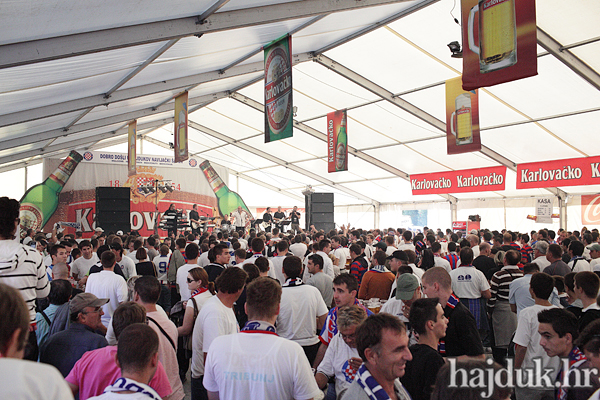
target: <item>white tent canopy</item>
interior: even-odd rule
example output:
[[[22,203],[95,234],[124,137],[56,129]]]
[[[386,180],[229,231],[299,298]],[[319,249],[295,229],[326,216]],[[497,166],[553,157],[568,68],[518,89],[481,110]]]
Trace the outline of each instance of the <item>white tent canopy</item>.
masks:
[[[460,16],[460,4],[454,0],[347,0],[261,1],[257,0],[145,2],[107,1],[95,4],[57,0],[40,2],[2,2],[0,36],[0,170],[6,193],[19,198],[26,186],[41,181],[41,159],[66,155],[71,149],[110,149],[126,152],[126,124],[137,118],[141,152],[148,154],[172,154],[173,97],[187,89],[190,97],[190,153],[230,168],[230,181],[251,206],[300,204],[304,187],[311,185],[317,192],[335,192],[336,222],[366,227],[395,225],[400,209],[428,209],[431,226],[447,227],[452,219],[480,213],[484,225],[496,228],[518,224],[523,230],[534,227],[532,220],[522,224],[536,197],[556,196],[555,205],[573,230],[582,219],[574,208],[578,195],[600,193],[600,186],[516,190],[516,168],[519,163],[599,155],[600,97],[600,2],[537,0],[538,76],[479,90],[482,151],[459,155],[446,154],[444,81],[460,75],[463,60],[451,58],[446,44],[461,37],[460,28],[452,19]],[[265,144],[263,136],[263,46],[287,33],[292,34],[294,104],[297,108],[293,138]],[[410,174],[488,167],[507,165],[506,191],[413,196],[407,179]],[[350,151],[349,171],[327,174],[325,131],[326,113],[347,107]]]

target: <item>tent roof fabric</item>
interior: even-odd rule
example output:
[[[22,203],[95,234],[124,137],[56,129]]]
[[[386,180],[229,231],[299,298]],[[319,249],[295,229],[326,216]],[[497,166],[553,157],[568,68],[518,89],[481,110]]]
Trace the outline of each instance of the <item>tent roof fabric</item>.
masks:
[[[460,17],[460,7],[455,0],[307,0],[303,1],[255,0],[146,1],[141,9],[138,2],[109,0],[96,4],[58,0],[3,3],[0,31],[0,173],[38,163],[45,157],[63,156],[71,149],[125,148],[127,124],[137,118],[138,132],[156,153],[171,154],[174,96],[188,89],[190,110],[189,148],[192,155],[229,167],[232,175],[297,201],[306,186],[338,194],[335,204],[371,204],[459,199],[546,196],[557,190],[540,189],[516,190],[516,163],[600,155],[600,141],[596,139],[600,123],[600,2],[544,0],[536,2],[538,45],[538,76],[480,89],[481,152],[458,155],[446,154],[444,81],[460,75],[462,60],[451,58],[446,43],[460,39],[461,30],[452,17]],[[292,34],[294,104],[297,108],[293,138],[264,144],[263,46],[287,33]],[[411,174],[487,167],[507,165],[506,190],[500,192],[413,196],[407,178]],[[326,113],[347,107],[350,154],[348,172],[327,173],[325,134]],[[568,194],[599,193],[599,186],[558,188]]]

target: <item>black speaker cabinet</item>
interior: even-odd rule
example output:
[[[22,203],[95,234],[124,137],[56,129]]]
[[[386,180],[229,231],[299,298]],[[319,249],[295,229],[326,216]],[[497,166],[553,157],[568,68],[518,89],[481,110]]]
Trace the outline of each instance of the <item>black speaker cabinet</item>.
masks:
[[[104,230],[106,234],[120,230],[127,232],[131,230],[130,223],[130,188],[126,187],[96,187],[96,227],[100,227]]]
[[[312,193],[310,196],[310,224],[314,225],[316,229],[327,232],[335,228],[334,217],[334,193]]]

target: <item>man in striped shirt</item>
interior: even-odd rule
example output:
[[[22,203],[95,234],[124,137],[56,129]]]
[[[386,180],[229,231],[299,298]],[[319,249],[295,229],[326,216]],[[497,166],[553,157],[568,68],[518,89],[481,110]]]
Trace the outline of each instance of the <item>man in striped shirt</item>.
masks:
[[[35,323],[36,319],[35,302],[36,298],[44,298],[49,295],[50,287],[42,256],[34,249],[19,243],[18,227],[20,223],[19,214],[20,205],[16,200],[1,196],[0,201],[0,282],[16,288],[20,292],[28,307],[30,318],[30,331],[28,343],[25,352],[25,359],[37,361],[38,355],[37,339],[35,333]]]
[[[495,343],[495,347],[493,351],[495,361],[502,365],[507,354],[509,344],[513,334],[516,330],[517,320],[516,314],[511,311],[509,301],[510,283],[515,279],[522,277],[523,273],[517,265],[521,259],[521,253],[515,250],[508,250],[504,259],[504,267],[493,275],[490,284],[491,297],[488,301],[488,307],[489,311],[492,315],[492,326],[494,331]]]

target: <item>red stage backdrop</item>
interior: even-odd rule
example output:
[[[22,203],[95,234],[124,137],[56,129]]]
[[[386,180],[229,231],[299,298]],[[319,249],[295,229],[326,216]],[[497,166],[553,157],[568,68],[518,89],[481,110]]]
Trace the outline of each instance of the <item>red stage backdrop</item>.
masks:
[[[505,183],[506,167],[501,166],[499,167],[493,167],[474,169],[411,175],[410,180],[413,195],[428,194],[443,194],[467,192],[475,192],[505,190]]]
[[[462,0],[463,82],[463,89],[471,90],[537,75],[536,30],[535,0]]]
[[[137,155],[136,174],[128,178],[128,159],[127,154],[107,152],[88,151],[83,154],[83,160],[73,174],[60,195],[58,208],[43,230],[49,231],[55,222],[80,222],[84,237],[90,237],[95,227],[95,188],[100,186],[123,187],[131,187],[131,210],[130,217],[131,229],[138,230],[143,237],[152,234],[154,230],[155,201],[158,201],[158,208],[160,213],[164,212],[172,203],[189,213],[193,204],[198,204],[199,215],[210,216],[216,215],[217,199],[199,167],[200,159],[192,158],[181,163],[174,163],[172,156]],[[159,190],[157,193],[144,194],[137,188],[148,183],[152,183],[156,180],[171,180],[175,191],[164,193]],[[57,159],[45,159],[44,164],[44,177],[55,169],[61,160]],[[228,183],[228,169],[212,164],[224,181]],[[75,233],[75,228],[67,228],[67,233]],[[167,231],[159,230],[160,236],[165,236]]]

